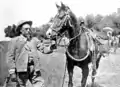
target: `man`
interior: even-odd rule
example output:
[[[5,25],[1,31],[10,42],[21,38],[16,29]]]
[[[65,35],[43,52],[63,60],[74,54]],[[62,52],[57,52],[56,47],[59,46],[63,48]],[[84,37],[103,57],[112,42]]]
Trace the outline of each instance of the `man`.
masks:
[[[38,54],[38,50],[41,50],[40,46],[42,45],[41,41],[34,37],[33,39],[31,32],[32,21],[23,21],[19,23],[16,29],[16,31],[21,35],[19,36],[18,36],[12,39],[10,42],[7,55],[7,61],[9,68],[9,73],[11,77],[11,78],[14,82],[15,79],[17,82],[17,87],[26,87],[26,84],[28,80],[31,82],[33,87],[34,87],[38,86],[35,84],[37,84],[40,86],[38,87],[42,87],[44,83],[44,80],[39,76],[41,76],[40,69],[40,58]],[[52,51],[50,49],[46,49],[44,50],[48,50],[46,52],[42,51],[45,53],[48,53]],[[45,49],[43,47],[42,50],[43,50]],[[16,75],[18,76],[15,76]]]

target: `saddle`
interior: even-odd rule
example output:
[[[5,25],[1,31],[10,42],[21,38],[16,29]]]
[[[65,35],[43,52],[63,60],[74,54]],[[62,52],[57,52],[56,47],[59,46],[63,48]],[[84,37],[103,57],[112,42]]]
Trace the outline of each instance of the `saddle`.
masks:
[[[95,49],[95,47],[93,39],[91,35],[87,32],[85,34],[89,43],[88,42],[88,47],[90,51],[94,51]]]

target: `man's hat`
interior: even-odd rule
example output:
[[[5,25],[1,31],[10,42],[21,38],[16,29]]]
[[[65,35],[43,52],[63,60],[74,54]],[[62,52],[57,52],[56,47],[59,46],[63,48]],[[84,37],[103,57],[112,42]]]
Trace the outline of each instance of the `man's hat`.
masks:
[[[31,26],[32,25],[32,21],[25,21],[23,20],[19,22],[17,26],[15,31],[20,32],[21,29],[24,24],[29,24]]]

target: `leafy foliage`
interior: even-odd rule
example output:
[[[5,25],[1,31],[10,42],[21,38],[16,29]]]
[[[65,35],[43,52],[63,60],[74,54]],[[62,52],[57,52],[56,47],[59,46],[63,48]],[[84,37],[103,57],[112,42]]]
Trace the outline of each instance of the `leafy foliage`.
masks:
[[[32,28],[32,35],[40,38],[40,37],[45,38],[46,38],[46,34],[45,34],[48,29],[50,26],[49,24],[45,24],[39,27]],[[20,33],[16,31],[16,27],[18,27],[14,24],[10,26],[9,24],[4,30],[5,34],[5,37],[8,37],[13,38],[20,35]]]
[[[46,36],[46,32],[50,26],[49,24],[45,24],[39,27],[33,28],[32,30],[33,36],[40,38],[38,39],[43,38],[48,38]]]
[[[89,15],[87,15],[85,19],[86,23],[86,25],[88,28],[92,28],[95,24],[95,17],[91,14]]]
[[[120,15],[119,13],[115,13],[114,11],[114,13],[104,16],[103,16],[99,14],[95,16],[93,14],[89,14],[84,18],[81,16],[79,16],[78,20],[79,24],[81,21],[84,21],[86,25],[86,27],[95,29],[96,30],[100,32],[104,27],[110,27],[114,29],[114,34],[120,34]],[[42,26],[33,28],[32,30],[33,32],[33,36],[37,36],[41,37],[46,38],[46,37],[45,33],[50,26],[50,24],[44,24]],[[8,25],[4,30],[6,38],[7,37],[13,38],[14,37],[19,36],[20,33],[15,31],[16,27],[16,25],[14,24],[12,25]],[[52,16],[49,21],[49,23],[51,23],[54,19]]]
[[[120,34],[120,14],[116,13],[113,13],[105,16],[103,16],[99,14],[95,16],[92,14],[87,15],[84,20],[85,20],[86,23],[86,27],[96,29],[94,30],[100,31],[105,27],[110,27],[114,29],[114,34]]]
[[[20,34],[16,32],[16,25],[14,24],[10,26],[9,24],[4,30],[5,34],[5,37],[10,37],[11,38],[15,37],[19,35]]]

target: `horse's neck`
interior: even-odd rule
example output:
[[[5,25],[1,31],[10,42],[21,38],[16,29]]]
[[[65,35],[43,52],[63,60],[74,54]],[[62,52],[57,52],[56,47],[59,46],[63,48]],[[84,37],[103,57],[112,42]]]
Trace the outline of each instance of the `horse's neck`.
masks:
[[[71,39],[78,35],[80,32],[80,31],[76,29],[70,28],[68,32],[69,38]]]
[[[80,45],[81,37],[84,33],[85,35],[85,31],[83,30],[78,30],[74,31],[67,33],[69,34],[69,38],[71,41],[70,42],[70,46],[76,48],[80,48]]]
[[[69,53],[71,54],[76,58],[81,58],[85,57],[85,56],[88,51],[88,45],[87,38],[84,31],[82,34],[81,32],[79,36],[78,34],[80,33],[78,32],[77,34],[73,34],[74,36],[72,38],[76,36],[77,35],[78,35],[75,39],[71,40],[69,45],[68,48]]]

